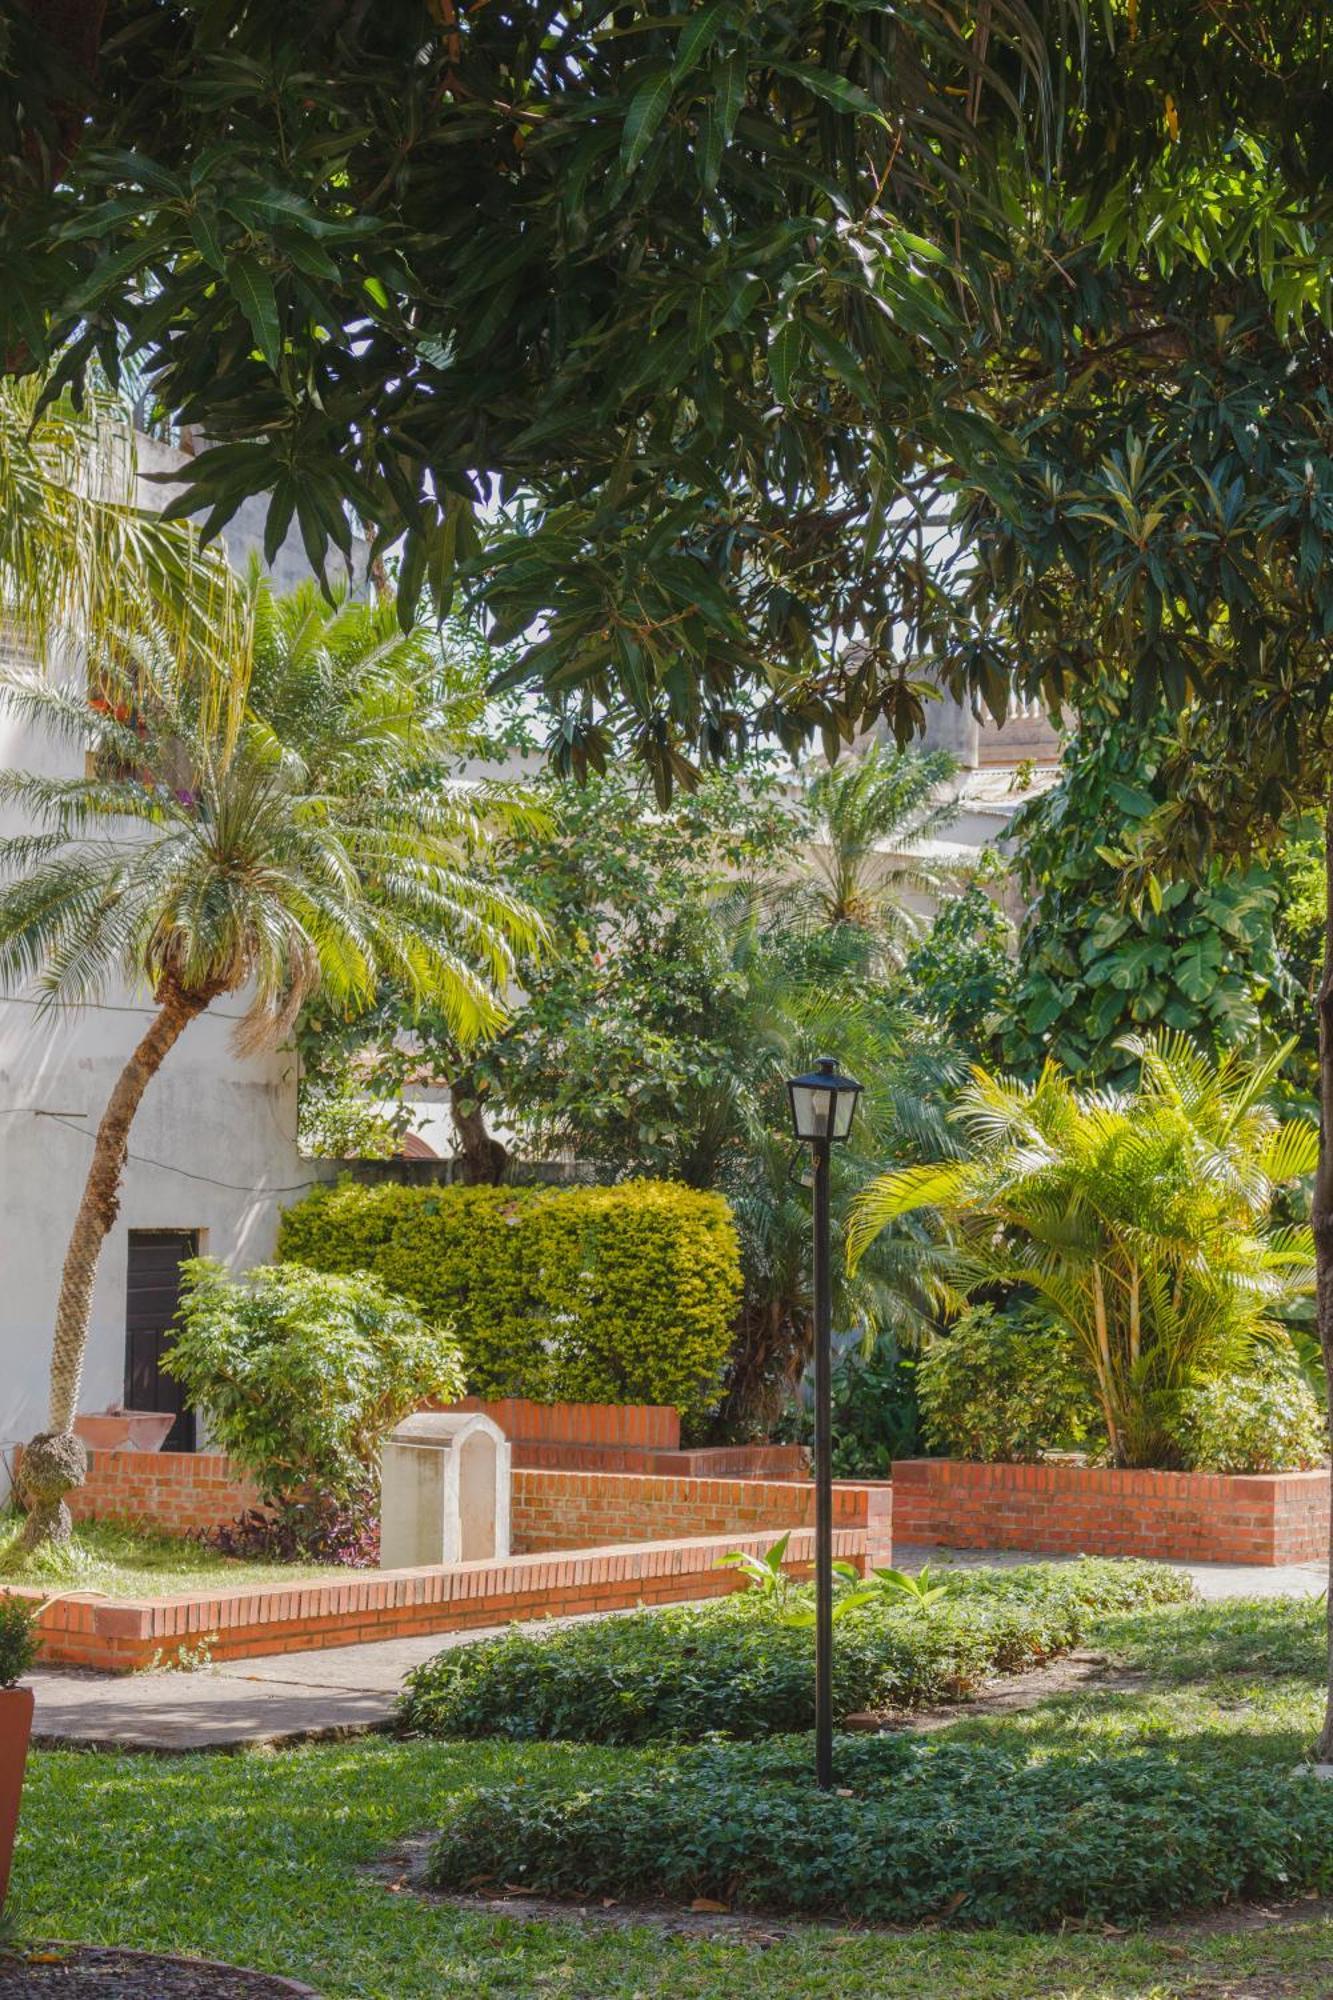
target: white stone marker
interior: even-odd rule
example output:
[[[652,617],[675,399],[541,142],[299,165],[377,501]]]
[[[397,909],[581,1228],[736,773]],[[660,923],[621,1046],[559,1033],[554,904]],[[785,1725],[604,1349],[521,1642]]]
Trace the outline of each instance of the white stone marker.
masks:
[[[482,1414],[460,1412],[418,1412],[400,1424],[385,1443],[381,1461],[381,1569],[432,1566],[507,1557],[510,1551],[511,1446],[497,1425]]]

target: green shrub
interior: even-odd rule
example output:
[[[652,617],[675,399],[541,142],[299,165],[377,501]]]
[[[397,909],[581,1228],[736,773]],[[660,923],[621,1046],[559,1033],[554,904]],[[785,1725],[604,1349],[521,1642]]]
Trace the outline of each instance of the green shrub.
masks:
[[[1044,1450],[1078,1447],[1086,1438],[1092,1418],[1091,1393],[1071,1335],[1038,1312],[1027,1308],[1002,1312],[985,1305],[970,1309],[925,1349],[916,1365],[916,1388],[926,1437],[932,1448],[957,1458],[984,1462],[1036,1460]]]
[[[164,1363],[205,1418],[214,1441],[252,1475],[266,1501],[279,1504],[311,1488],[326,1499],[347,1500],[374,1482],[381,1443],[395,1425],[427,1399],[454,1400],[463,1392],[462,1368],[454,1340],[370,1276],[337,1277],[295,1265],[255,1268],[237,1283],[212,1259],[188,1261],[177,1331]]]
[[[9,1593],[0,1593],[0,1689],[12,1687],[34,1663],[38,1648],[35,1607],[27,1600]]]
[[[632,1744],[695,1739],[713,1732],[751,1739],[807,1728],[813,1721],[813,1632],[790,1621],[791,1602],[745,1593],[706,1606],[673,1608],[549,1632],[517,1627],[495,1639],[445,1651],[409,1674],[398,1713],[402,1727],[434,1735]],[[947,1572],[948,1597],[927,1612],[885,1600],[839,1620],[835,1650],[835,1713],[917,1707],[970,1695],[991,1672],[1014,1672],[1069,1649],[1098,1613],[1188,1597],[1192,1586],[1176,1572],[1149,1564],[1036,1565],[1013,1571]]]
[[[868,1356],[855,1349],[838,1358],[832,1377],[833,1472],[836,1479],[888,1478],[894,1459],[916,1456],[919,1446],[919,1413],[915,1385],[915,1362],[902,1355],[890,1334],[882,1332]],[[797,1403],[788,1409],[778,1429],[781,1440],[813,1445],[813,1409]]]
[[[723,1197],[668,1183],[633,1180],[611,1188],[362,1187],[347,1183],[319,1191],[283,1214],[279,1255],[328,1271],[368,1270],[438,1323],[452,1323],[462,1351],[469,1391],[487,1396],[523,1395],[539,1401],[645,1402],[676,1406],[686,1418],[701,1416],[717,1402],[740,1293],[739,1251],[729,1208]]]
[[[940,1920],[1034,1928],[1073,1921],[1135,1922],[1247,1899],[1290,1897],[1306,1886],[1324,1891],[1333,1872],[1333,1789],[1254,1758],[1184,1762],[1169,1748],[1130,1747],[1096,1757],[1073,1745],[1009,1746],[900,1734],[836,1740],[836,1791],[820,1793],[812,1782],[810,1738],[623,1755],[620,1773],[572,1788],[542,1777],[455,1794],[427,1865],[434,1886],[453,1889],[490,1879],[561,1897],[715,1899],[735,1908],[900,1924]]]
[[[1185,1465],[1193,1469],[1222,1472],[1257,1473],[1314,1468],[1327,1456],[1328,1440],[1323,1409],[1304,1377],[1295,1356],[1271,1349],[1260,1352],[1253,1368],[1245,1373],[1226,1373],[1192,1386],[1183,1393],[1173,1425]]]

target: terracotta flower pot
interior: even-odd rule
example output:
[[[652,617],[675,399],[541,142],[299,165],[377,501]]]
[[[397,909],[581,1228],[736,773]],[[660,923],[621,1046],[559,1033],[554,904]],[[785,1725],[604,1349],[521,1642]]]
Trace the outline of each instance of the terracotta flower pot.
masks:
[[[160,1450],[176,1419],[174,1412],[139,1411],[122,1409],[80,1415],[75,1419],[74,1432],[91,1450],[153,1452]]]
[[[0,1911],[4,1906],[8,1890],[12,1857],[19,1816],[20,1801],[34,1708],[34,1693],[27,1687],[0,1688]]]

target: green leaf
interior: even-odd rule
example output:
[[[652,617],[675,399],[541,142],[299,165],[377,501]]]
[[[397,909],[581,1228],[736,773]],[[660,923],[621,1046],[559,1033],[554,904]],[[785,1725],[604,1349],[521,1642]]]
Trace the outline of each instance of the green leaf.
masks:
[[[191,237],[204,260],[217,271],[224,272],[226,267],[226,257],[216,230],[214,217],[206,211],[196,210],[190,217],[189,224]]]
[[[250,324],[256,344],[271,368],[276,372],[280,364],[282,348],[277,302],[270,274],[254,255],[247,253],[227,261],[226,272],[229,287]]]
[[[672,90],[672,74],[669,68],[661,67],[652,72],[639,86],[631,100],[626,117],[621,146],[621,162],[625,172],[632,172],[642,159],[658,129],[671,102]]]
[[[843,111],[880,116],[874,103],[862,88],[837,74],[814,66],[774,62],[769,66],[776,72],[800,83],[815,96]]]
[[[672,71],[672,79],[678,83],[694,68],[699,58],[712,44],[722,23],[731,10],[731,0],[711,0],[711,4],[706,5],[690,21],[681,37]]]
[[[802,354],[803,340],[801,327],[796,320],[789,318],[780,324],[769,343],[768,363],[775,394],[779,402],[786,404],[791,403],[791,378]]]

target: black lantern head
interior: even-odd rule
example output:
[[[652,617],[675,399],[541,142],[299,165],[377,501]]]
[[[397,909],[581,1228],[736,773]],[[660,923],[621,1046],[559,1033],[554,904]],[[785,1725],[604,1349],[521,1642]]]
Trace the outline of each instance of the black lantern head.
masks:
[[[849,1135],[862,1086],[851,1078],[840,1073],[834,1057],[819,1057],[814,1072],[790,1079],[787,1085],[796,1137],[807,1143],[845,1140]]]

